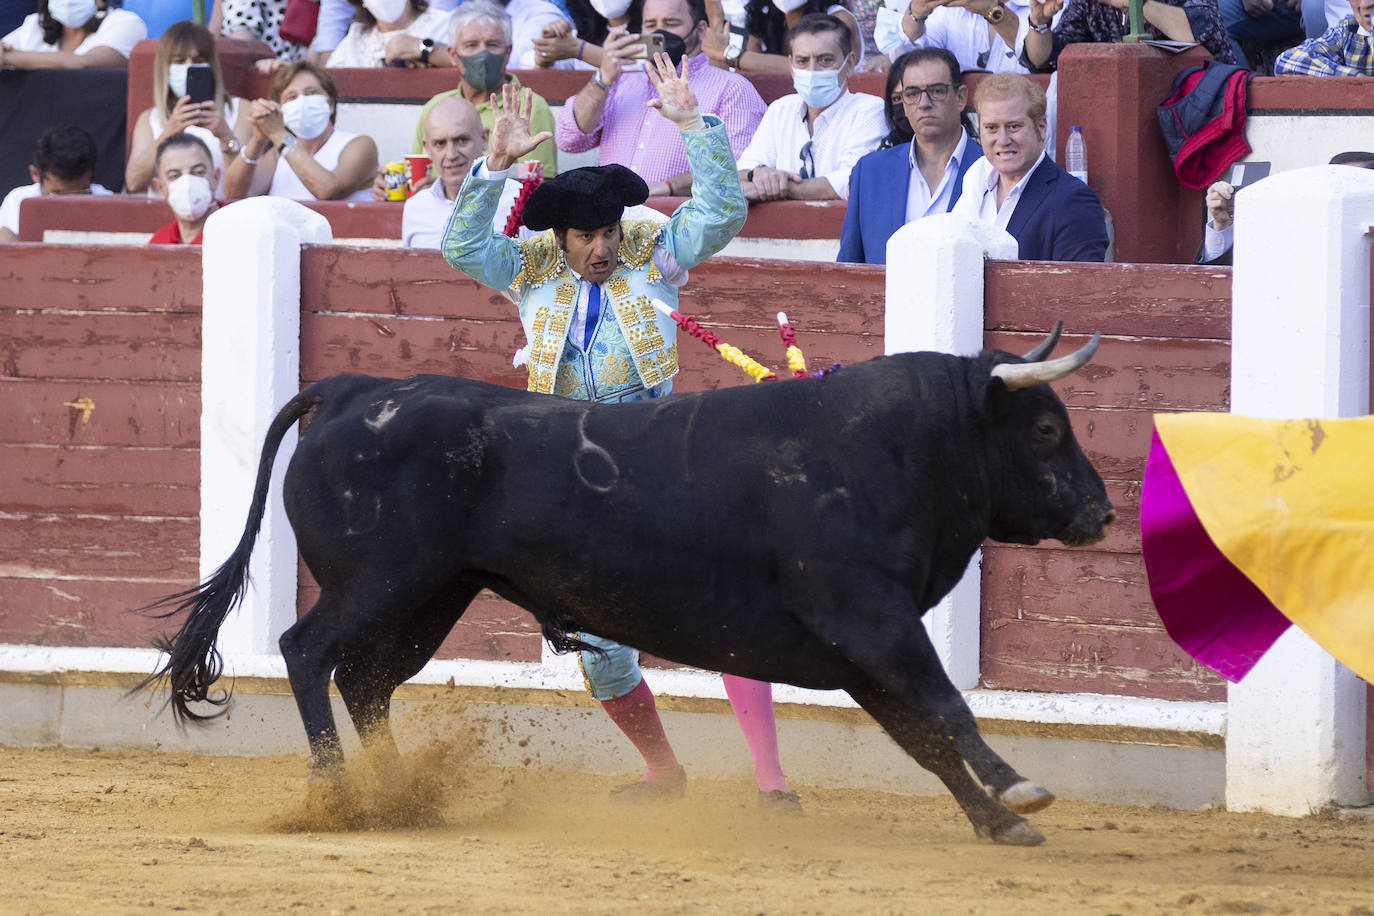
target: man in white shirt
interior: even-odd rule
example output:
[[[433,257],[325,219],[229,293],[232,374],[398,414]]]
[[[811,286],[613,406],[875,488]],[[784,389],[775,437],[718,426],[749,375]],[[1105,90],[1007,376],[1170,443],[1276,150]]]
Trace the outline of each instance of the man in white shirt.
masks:
[[[1047,157],[1045,149],[1046,127],[1046,102],[1044,90],[1023,76],[1003,73],[984,78],[975,92],[974,102],[985,158],[974,164],[965,175],[961,196],[953,211],[1006,230],[1018,241],[1018,257],[1025,260],[1066,261],[1104,261],[1108,246],[1104,211],[1095,193]]]
[[[97,149],[94,139],[83,129],[72,126],[60,126],[44,132],[35,143],[34,162],[28,168],[34,183],[12,189],[0,204],[0,242],[18,241],[20,206],[22,201],[33,197],[76,194],[111,195],[110,191],[91,181],[97,158]]]
[[[886,242],[902,225],[932,214],[949,212],[959,197],[965,172],[982,157],[982,149],[965,131],[962,114],[967,102],[967,90],[957,61],[950,51],[940,48],[923,48],[903,54],[893,66],[902,76],[894,88],[894,98],[900,98],[903,111],[915,134],[910,142],[864,155],[851,172],[848,205],[842,229],[838,262],[886,263]]]
[[[416,193],[405,202],[402,218],[402,243],[404,247],[438,249],[455,199],[473,163],[485,152],[488,134],[475,107],[460,96],[450,96],[434,104],[426,114],[423,124],[423,147],[431,162],[430,174],[417,185]],[[512,206],[521,186],[519,181],[508,180],[501,196],[493,221],[494,231],[504,231]]]
[[[850,30],[840,19],[818,12],[802,17],[789,33],[789,47],[795,92],[770,104],[752,139],[738,160],[745,195],[750,201],[788,199],[847,199],[850,171],[861,156],[876,149],[887,132],[882,100],[866,93],[850,93],[847,84],[855,64],[850,49]]]
[[[952,52],[963,70],[984,70],[992,72],[1029,72],[1019,59],[1028,28],[1029,6],[1021,0],[910,0],[901,17],[901,40],[893,47],[885,49],[893,56],[913,48],[930,47],[944,48]]]

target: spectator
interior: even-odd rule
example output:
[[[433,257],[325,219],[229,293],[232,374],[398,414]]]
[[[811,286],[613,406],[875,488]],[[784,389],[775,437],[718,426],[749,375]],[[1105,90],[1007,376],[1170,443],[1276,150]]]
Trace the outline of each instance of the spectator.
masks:
[[[423,127],[429,108],[444,98],[460,96],[475,105],[485,129],[490,130],[494,122],[492,95],[503,85],[522,86],[517,78],[506,70],[512,47],[512,19],[501,6],[491,0],[468,0],[450,19],[450,45],[463,70],[457,89],[435,95],[422,107],[412,148],[414,155],[422,152]],[[554,119],[546,100],[532,93],[531,128],[537,133],[554,130]],[[542,163],[545,177],[557,175],[557,149],[552,140],[540,144],[523,162],[536,159]]]
[[[0,242],[15,242],[19,233],[19,212],[22,201],[34,197],[84,194],[111,195],[111,191],[91,181],[97,160],[97,148],[94,138],[83,129],[73,126],[58,126],[45,131],[35,143],[34,160],[28,169],[34,184],[21,186],[11,190],[0,204]]]
[[[933,214],[951,211],[960,198],[964,176],[984,152],[965,130],[961,115],[967,103],[967,91],[959,65],[950,50],[925,47],[900,56],[890,72],[900,75],[896,92],[908,121],[915,129],[910,141],[863,156],[850,174],[849,201],[842,229],[839,262],[886,263],[886,242],[903,224]]]
[[[534,42],[536,65],[545,68],[580,69],[598,69],[602,61],[601,48],[611,28],[620,28],[636,35],[641,31],[642,15],[642,0],[569,0],[568,9],[571,21],[554,22],[545,27],[541,37]]]
[[[1044,91],[1022,75],[994,74],[983,79],[975,91],[974,105],[985,156],[970,167],[963,180],[961,196],[953,211],[1006,230],[1017,240],[1019,258],[1029,260],[1064,261],[1104,261],[1108,245],[1105,215],[1097,196],[1085,184],[1062,169],[1045,154],[1046,102]]]
[[[888,67],[884,95],[884,113],[889,132],[880,144],[880,150],[909,143],[913,136],[913,130],[905,114],[902,87],[903,72],[901,68]]]
[[[703,50],[714,64],[735,70],[752,71],[790,72],[791,68],[786,40],[791,30],[806,15],[821,13],[833,15],[842,21],[850,31],[851,38],[850,55],[857,61],[865,59],[865,51],[860,23],[846,5],[828,0],[748,0],[745,9],[745,29],[747,36],[744,44],[731,44],[728,19],[723,19],[713,27],[708,27],[701,40]]]
[[[249,111],[254,133],[238,154],[229,161],[224,184],[227,199],[264,194],[300,200],[371,200],[370,186],[377,168],[377,148],[371,137],[343,132],[334,128],[339,93],[327,71],[306,61],[298,61],[284,68],[273,81],[269,99],[254,100]]]
[[[125,177],[125,191],[144,192],[154,177],[154,159],[160,142],[177,134],[188,133],[202,140],[212,155],[213,171],[221,176],[214,189],[221,195],[225,157],[234,157],[252,134],[252,124],[248,117],[249,105],[244,100],[229,97],[226,91],[213,35],[205,28],[190,21],[173,23],[159,38],[153,68],[153,106],[140,114],[134,127]],[[213,78],[213,99],[194,104],[187,93],[187,76],[190,65],[208,65]]]
[[[1347,76],[1374,76],[1374,47],[1370,36],[1371,24],[1371,7],[1366,0],[1349,0],[1352,14],[1317,38],[1307,40],[1281,54],[1275,62],[1274,70],[1277,75]]]
[[[427,178],[416,185],[416,193],[405,202],[402,220],[402,244],[406,247],[438,249],[460,188],[474,161],[484,154],[488,134],[475,107],[460,96],[451,96],[438,101],[429,108],[422,125],[424,152],[430,156],[431,166]],[[492,224],[495,232],[503,232],[513,204],[521,186],[518,181],[508,180],[501,195]]]
[[[1047,73],[1056,69],[1058,56],[1066,45],[1077,42],[1120,42],[1127,31],[1122,13],[1129,8],[1129,0],[1067,0],[1029,0],[1029,31],[1024,38],[1023,61],[1033,73]],[[1141,10],[1154,38],[1199,43],[1221,63],[1235,63],[1234,52],[1215,0],[1146,0]],[[1062,12],[1056,23],[1053,18],[1062,8]]]
[[[192,0],[122,0],[120,8],[136,14],[144,21],[147,29],[147,38],[157,39],[176,22],[193,19],[194,12]],[[208,14],[212,5],[211,0],[207,0],[206,7]]]
[[[645,107],[655,94],[646,75],[629,56],[637,39],[625,31],[613,30],[605,41],[602,66],[583,89],[558,113],[556,131],[558,149],[578,153],[600,146],[600,163],[625,165],[650,184],[650,195],[665,196],[687,195],[692,178],[681,138],[674,126]],[[704,0],[644,0],[642,28],[646,33],[657,31],[665,34],[665,47],[676,68],[683,57],[689,59],[689,79],[702,110],[718,115],[725,125],[732,150],[736,156],[746,147],[767,108],[755,88],[742,76],[711,66],[700,45],[707,26]]]
[[[1028,6],[1018,0],[911,0],[905,14],[901,17],[902,41],[894,48],[886,49],[895,54],[914,48],[927,47],[943,48],[952,51],[962,70],[985,70],[991,72],[1028,72],[1019,57],[1027,28]]]
[[[307,50],[305,45],[292,42],[280,36],[280,28],[288,0],[223,0],[222,11],[222,34],[233,39],[266,43],[272,50],[277,60],[287,64],[304,58]]]
[[[746,198],[752,201],[787,199],[847,199],[850,171],[862,155],[875,149],[887,131],[881,100],[870,94],[849,92],[847,84],[852,68],[849,28],[837,18],[824,14],[807,14],[793,28],[789,37],[795,94],[783,97],[769,105],[757,130],[738,162]]]
[[[0,39],[0,69],[9,68],[27,70],[126,67],[129,54],[135,44],[146,36],[146,26],[136,14],[120,9],[107,9],[106,0],[39,0],[38,11],[26,17],[20,26]]]
[[[174,220],[157,230],[149,240],[149,244],[201,244],[205,222],[220,205],[216,200],[214,188],[219,185],[220,176],[213,162],[211,148],[201,139],[188,133],[178,133],[160,141],[155,154],[153,188],[167,200],[174,214]]]
[[[1290,46],[1304,39],[1305,32],[1302,0],[1218,0],[1220,14],[1230,40],[1235,63],[1249,69],[1254,69],[1244,52],[1241,42],[1279,43],[1283,46]],[[1309,5],[1320,6],[1319,0],[1308,0]]]
[[[1233,221],[1235,188],[1227,181],[1217,181],[1208,188],[1205,199],[1208,219],[1204,227],[1204,238],[1195,257],[1195,263],[1202,265],[1231,265],[1233,261]],[[1330,165],[1345,165],[1374,170],[1374,152],[1350,151],[1340,153],[1328,160]]]
[[[426,0],[349,0],[355,10],[355,17],[342,40],[329,56],[327,65],[331,68],[367,68],[398,64],[409,66],[455,66],[449,48],[448,13],[435,9],[431,9]]]

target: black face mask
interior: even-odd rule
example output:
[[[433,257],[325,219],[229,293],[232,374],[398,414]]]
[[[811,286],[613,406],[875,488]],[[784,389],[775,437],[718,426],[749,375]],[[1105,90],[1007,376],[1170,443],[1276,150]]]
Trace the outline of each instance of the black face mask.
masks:
[[[680,69],[682,59],[687,51],[685,41],[682,37],[659,28],[655,33],[649,33],[664,36],[664,51],[669,57],[675,69]]]

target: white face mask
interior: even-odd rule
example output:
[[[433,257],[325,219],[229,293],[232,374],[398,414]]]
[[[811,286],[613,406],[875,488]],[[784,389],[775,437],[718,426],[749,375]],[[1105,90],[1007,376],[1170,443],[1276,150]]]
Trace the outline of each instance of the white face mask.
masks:
[[[186,63],[169,64],[167,82],[168,88],[175,97],[179,99],[187,94],[187,75],[190,64]]]
[[[49,0],[48,9],[50,15],[61,24],[69,28],[77,28],[86,24],[97,12],[96,0]]]
[[[170,183],[167,189],[167,201],[176,215],[184,221],[195,221],[201,218],[208,210],[212,201],[212,193],[208,180],[204,177],[191,174],[184,174]]]
[[[407,8],[409,0],[362,0],[363,7],[376,19],[380,22],[392,23],[400,19],[404,14]]]
[[[806,70],[792,69],[794,88],[806,104],[815,108],[822,109],[828,106],[838,98],[845,85],[839,80],[843,68],[831,70]]]
[[[784,13],[789,13],[803,6],[806,0],[772,0],[774,6]]]
[[[627,13],[632,0],[590,0],[591,5],[596,12],[608,19],[622,18]]]
[[[324,95],[305,95],[294,98],[282,105],[282,114],[285,125],[293,134],[302,139],[313,139],[321,135],[329,125],[331,115],[328,97]]]

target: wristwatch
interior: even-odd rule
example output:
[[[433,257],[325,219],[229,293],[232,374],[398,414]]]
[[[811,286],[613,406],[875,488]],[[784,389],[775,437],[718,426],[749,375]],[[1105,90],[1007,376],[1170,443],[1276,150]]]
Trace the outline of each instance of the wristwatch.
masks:
[[[1051,31],[1051,23],[1049,22],[1038,24],[1030,23],[1028,22],[1030,30],[1040,34],[1044,34]]]
[[[987,11],[984,16],[990,24],[997,24],[1002,20],[1005,14],[1005,8],[1000,1],[997,4]]]
[[[221,142],[221,149],[225,156],[232,156],[238,153],[241,148],[241,144],[236,136],[231,135],[229,139]]]
[[[744,48],[732,45],[727,47],[724,59],[729,68],[733,70],[738,69],[739,64]]]
[[[432,38],[426,37],[421,40],[421,50],[419,58],[420,63],[425,64],[429,64],[431,54],[435,47],[435,43]]]
[[[284,156],[292,146],[297,145],[297,139],[295,135],[289,132],[284,135],[283,139],[278,148],[280,155]]]
[[[590,83],[598,87],[605,92],[609,92],[610,86],[603,80],[599,68],[598,70],[594,70],[590,79]]]

